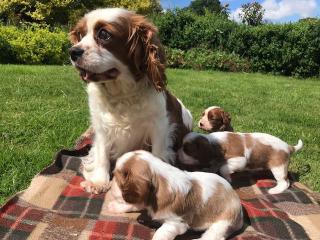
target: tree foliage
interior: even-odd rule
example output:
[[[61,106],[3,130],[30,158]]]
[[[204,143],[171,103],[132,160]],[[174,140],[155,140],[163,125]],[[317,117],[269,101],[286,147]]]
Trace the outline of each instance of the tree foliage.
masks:
[[[227,15],[228,13],[228,5],[226,5],[222,6],[220,1],[218,0],[195,0],[191,2],[188,8],[192,10],[194,12],[199,15],[204,15],[206,11],[208,11],[212,13]]]
[[[45,23],[50,25],[59,24],[65,25],[74,23],[78,19],[85,13],[96,8],[109,7],[123,7],[128,9],[137,11],[138,13],[147,14],[161,11],[159,0],[139,0],[135,1],[125,0],[97,0],[93,1],[83,0],[0,0],[0,19],[5,22],[16,24],[22,22],[30,22]]]
[[[241,12],[239,15],[239,16],[243,23],[247,24],[251,26],[257,26],[262,24],[263,22],[263,18],[265,10],[263,9],[262,5],[257,2],[253,2],[251,3],[247,3],[242,5],[241,8]]]

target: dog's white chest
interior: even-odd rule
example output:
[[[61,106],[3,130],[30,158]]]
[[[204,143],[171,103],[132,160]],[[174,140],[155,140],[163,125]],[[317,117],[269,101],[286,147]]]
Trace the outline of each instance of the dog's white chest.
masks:
[[[111,151],[112,156],[117,157],[123,153],[132,150],[140,149],[147,144],[153,128],[159,123],[163,123],[167,117],[166,110],[165,99],[162,94],[154,95],[154,93],[140,93],[145,94],[143,97],[139,94],[121,99],[108,99],[104,94],[103,90],[93,84],[89,84],[88,87],[89,105],[91,117],[91,121],[96,134],[103,134],[109,137],[109,142],[114,146]]]

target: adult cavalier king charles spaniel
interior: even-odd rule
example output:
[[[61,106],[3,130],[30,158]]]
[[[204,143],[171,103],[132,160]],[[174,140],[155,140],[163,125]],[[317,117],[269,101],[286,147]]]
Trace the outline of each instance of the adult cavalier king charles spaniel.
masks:
[[[81,78],[88,83],[87,85],[91,122],[95,135],[88,159],[84,163],[83,174],[86,180],[81,184],[89,192],[97,193],[105,190],[109,182],[110,164],[124,153],[138,149],[147,149],[164,161],[174,165],[177,151],[181,146],[183,137],[192,130],[192,116],[180,101],[166,90],[165,59],[164,50],[157,35],[157,30],[154,25],[142,16],[126,10],[117,8],[95,10],[85,15],[70,32],[70,38],[73,45],[70,49],[70,57],[75,68],[79,70]]]

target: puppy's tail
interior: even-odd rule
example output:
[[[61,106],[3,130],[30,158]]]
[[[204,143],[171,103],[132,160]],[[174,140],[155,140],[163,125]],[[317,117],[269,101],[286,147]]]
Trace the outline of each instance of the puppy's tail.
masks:
[[[298,144],[294,146],[291,146],[291,153],[294,153],[302,149],[303,145],[303,143],[301,139],[299,139]]]

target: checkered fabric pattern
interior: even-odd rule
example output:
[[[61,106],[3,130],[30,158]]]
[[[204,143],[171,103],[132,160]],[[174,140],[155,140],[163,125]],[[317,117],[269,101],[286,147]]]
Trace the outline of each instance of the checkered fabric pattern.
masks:
[[[63,150],[58,153],[53,164],[34,177],[28,189],[15,195],[0,210],[0,239],[100,239],[129,239],[133,240],[150,239],[159,224],[153,222],[142,213],[112,214],[107,211],[106,207],[111,198],[109,192],[97,195],[85,193],[79,185],[83,179],[81,172],[81,159],[86,157],[91,143],[90,138],[83,138],[85,142],[80,140],[75,150]],[[308,239],[320,239],[320,194],[311,191],[298,182],[294,182],[289,189],[279,195],[268,195],[267,190],[276,184],[271,174],[264,171],[258,172],[245,172],[232,175],[233,185],[240,197],[244,211],[245,224],[242,230],[234,234],[231,239],[240,240],[263,239],[295,239],[299,240]],[[176,239],[191,239],[201,237],[201,232],[190,231]]]

